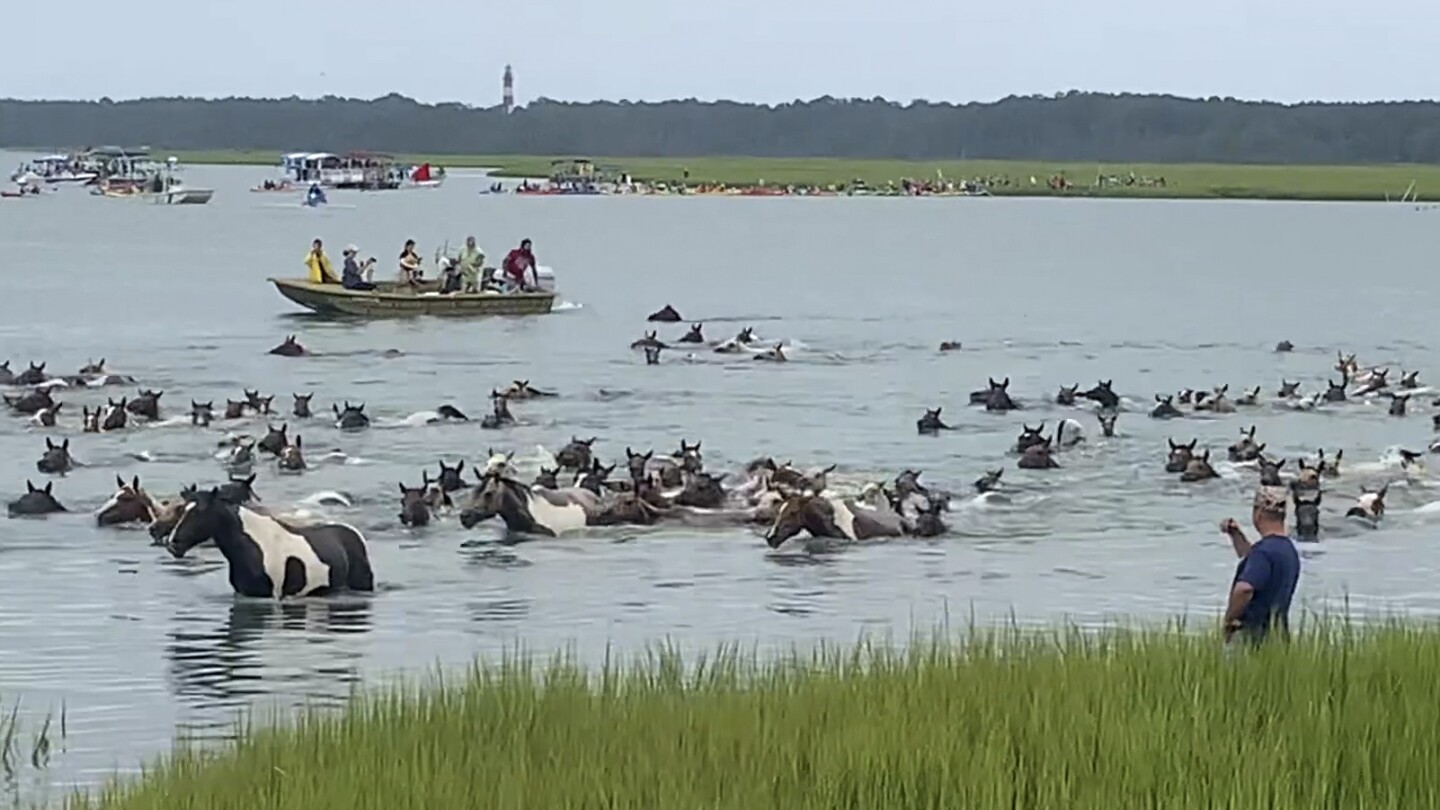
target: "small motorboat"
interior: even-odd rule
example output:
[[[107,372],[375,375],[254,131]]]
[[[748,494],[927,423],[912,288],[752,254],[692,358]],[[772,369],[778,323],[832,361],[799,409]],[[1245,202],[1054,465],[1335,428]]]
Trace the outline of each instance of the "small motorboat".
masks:
[[[17,199],[31,197],[38,197],[41,193],[41,188],[37,185],[23,185],[13,189],[6,189],[0,190],[0,198]]]

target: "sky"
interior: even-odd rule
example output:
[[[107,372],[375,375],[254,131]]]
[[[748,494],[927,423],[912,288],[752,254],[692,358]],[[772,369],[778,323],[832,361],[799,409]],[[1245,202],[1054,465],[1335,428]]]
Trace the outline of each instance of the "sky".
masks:
[[[1276,101],[1414,99],[1440,96],[1440,71],[1434,70],[1433,37],[1440,24],[1440,4],[1429,0],[1205,0],[870,0],[511,0],[409,0],[403,3],[368,0],[247,0],[243,2],[69,0],[60,16],[50,4],[15,1],[0,24],[0,97],[85,99],[154,96],[375,97],[395,92],[427,102],[454,101],[483,107],[499,103],[504,65],[513,63],[519,103],[542,96],[560,100],[701,98],[773,103],[824,96],[965,102],[1073,89],[1235,97]],[[80,42],[58,34],[77,20],[86,20]]]

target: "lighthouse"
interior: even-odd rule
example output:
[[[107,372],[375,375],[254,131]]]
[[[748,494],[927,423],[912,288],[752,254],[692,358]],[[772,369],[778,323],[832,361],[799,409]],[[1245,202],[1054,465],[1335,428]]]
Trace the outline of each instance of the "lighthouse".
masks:
[[[507,64],[504,71],[502,84],[503,94],[502,101],[504,110],[507,114],[513,111],[514,105],[514,81],[513,72],[511,66]]]

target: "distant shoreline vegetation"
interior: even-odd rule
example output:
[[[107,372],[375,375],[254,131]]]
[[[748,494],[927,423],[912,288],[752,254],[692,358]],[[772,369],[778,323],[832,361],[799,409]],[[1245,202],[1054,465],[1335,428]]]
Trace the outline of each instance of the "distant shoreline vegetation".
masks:
[[[1440,104],[1432,101],[1284,104],[1213,97],[1205,99],[1071,91],[1048,96],[1013,96],[997,101],[960,104],[825,97],[776,105],[724,101],[572,102],[538,99],[508,114],[498,107],[474,108],[459,104],[425,104],[394,94],[371,100],[339,99],[154,98],[118,101],[0,101],[0,145],[69,148],[105,144],[162,146],[178,150],[374,150],[402,154],[461,155],[561,155],[676,158],[724,155],[782,158],[884,159],[918,161],[999,160],[1125,164],[1371,165],[1440,163]]]
[[[590,156],[598,166],[630,175],[640,182],[693,185],[722,184],[730,187],[783,186],[845,189],[857,180],[876,190],[906,178],[917,180],[980,180],[994,196],[1031,196],[1184,199],[1237,199],[1321,201],[1397,201],[1409,191],[1411,201],[1440,201],[1440,166],[1413,165],[1345,166],[1096,163],[1036,161],[919,161],[873,159],[714,157],[663,158]],[[396,156],[411,165],[428,162],[448,168],[487,168],[500,178],[546,178],[557,156],[408,154]],[[183,151],[172,152],[187,164],[258,165],[279,167],[279,151]],[[1050,187],[1048,180],[1059,175],[1072,185],[1062,191]]]
[[[731,646],[701,657],[660,648],[634,664],[585,669],[564,655],[536,665],[525,657],[361,695],[340,712],[306,712],[278,726],[243,726],[235,741],[207,751],[183,746],[141,774],[65,804],[76,810],[160,810],[166,808],[317,810],[363,807],[483,807],[732,808],[736,810],[963,807],[1212,807],[1262,805],[1270,808],[1409,807],[1440,790],[1440,703],[1434,700],[1434,672],[1440,664],[1440,634],[1433,623],[1401,622],[1372,626],[1317,620],[1291,642],[1225,654],[1214,626],[1086,632],[1077,629],[973,631],[959,641],[940,631],[902,647],[864,642],[775,658]]]

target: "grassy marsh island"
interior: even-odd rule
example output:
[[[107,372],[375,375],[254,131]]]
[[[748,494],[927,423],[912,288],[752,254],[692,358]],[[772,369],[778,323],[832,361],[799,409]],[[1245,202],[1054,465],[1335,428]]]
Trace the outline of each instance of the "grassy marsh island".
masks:
[[[728,649],[700,660],[661,650],[633,664],[586,671],[564,657],[537,666],[512,661],[357,697],[345,712],[305,714],[292,723],[244,730],[237,742],[215,752],[181,748],[134,779],[67,803],[92,810],[447,808],[875,808],[1214,808],[1414,807],[1429,804],[1440,789],[1440,703],[1434,699],[1434,673],[1440,670],[1440,635],[1433,626],[1409,623],[1364,627],[1313,621],[1292,643],[1227,657],[1212,628],[1102,632],[1004,630],[958,642],[938,634],[902,649],[868,643],[776,658]]]
[[[746,187],[758,185],[840,189],[857,180],[877,189],[906,177],[918,180],[982,180],[996,196],[1019,196],[1370,201],[1398,200],[1408,192],[1421,201],[1440,201],[1440,166],[1409,164],[1357,166],[1321,165],[1151,164],[1033,161],[924,161],[799,158],[700,157],[696,158],[592,158],[600,167],[632,175],[639,182]],[[400,160],[456,168],[489,168],[502,177],[547,177],[557,157],[506,155],[402,155]],[[263,151],[176,152],[183,162],[195,164],[279,165],[279,153]],[[1070,185],[1067,190],[1051,189],[1048,180],[1063,176]]]

